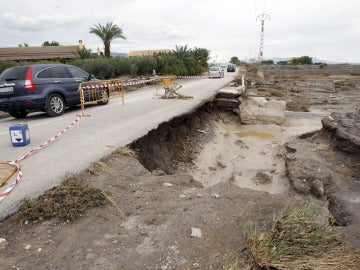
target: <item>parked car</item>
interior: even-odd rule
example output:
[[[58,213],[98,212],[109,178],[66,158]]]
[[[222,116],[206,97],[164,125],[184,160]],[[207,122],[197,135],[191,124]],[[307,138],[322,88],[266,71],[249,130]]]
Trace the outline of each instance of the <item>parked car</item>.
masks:
[[[233,64],[229,64],[227,67],[227,72],[235,72],[236,70],[236,66]]]
[[[224,77],[224,71],[220,68],[222,67],[216,66],[212,67],[211,66],[208,72],[208,77],[211,78],[220,78]]]
[[[64,113],[66,107],[73,106],[80,104],[80,97],[78,89],[81,82],[90,81],[96,79],[92,75],[77,67],[71,65],[61,64],[36,64],[9,68],[3,71],[0,76],[0,111],[8,112],[12,116],[16,118],[25,118],[29,112],[36,111],[44,111],[50,116],[59,116]],[[108,103],[108,98],[102,100],[97,103],[103,105]]]

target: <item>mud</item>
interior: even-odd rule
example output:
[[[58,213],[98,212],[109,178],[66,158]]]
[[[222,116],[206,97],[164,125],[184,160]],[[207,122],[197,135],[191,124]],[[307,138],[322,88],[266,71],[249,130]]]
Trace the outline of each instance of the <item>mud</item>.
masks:
[[[345,239],[356,247],[360,249],[359,220],[355,212],[359,205],[359,174],[353,170],[358,165],[349,153],[339,152],[337,147],[332,147],[333,137],[323,132],[321,120],[334,112],[355,112],[360,98],[358,77],[346,68],[347,75],[320,74],[319,67],[312,67],[310,72],[304,71],[306,67],[286,69],[266,67],[262,71],[263,77],[252,74],[253,94],[265,96],[275,96],[293,104],[286,113],[286,122],[281,125],[241,125],[238,116],[230,110],[225,110],[211,103],[199,108],[194,114],[180,117],[162,125],[131,145],[137,152],[138,158],[125,156],[115,148],[113,154],[101,160],[104,165],[99,168],[94,164],[76,177],[104,191],[108,198],[108,205],[89,210],[76,220],[41,220],[34,222],[22,222],[14,215],[0,224],[0,251],[0,269],[227,269],[237,253],[246,247],[245,227],[250,223],[269,224],[275,214],[291,203],[300,204],[314,197],[321,204],[328,202],[330,211],[335,215],[338,230],[343,233]],[[292,165],[287,164],[289,155],[301,153],[304,159],[315,160],[314,154],[326,153],[318,157],[319,163],[330,172],[321,174],[325,182],[323,195],[319,186],[311,185],[303,191],[298,190],[289,170]],[[309,146],[309,152],[305,152],[300,146]],[[191,232],[200,230],[201,235],[194,236]],[[315,174],[309,170],[301,173]]]

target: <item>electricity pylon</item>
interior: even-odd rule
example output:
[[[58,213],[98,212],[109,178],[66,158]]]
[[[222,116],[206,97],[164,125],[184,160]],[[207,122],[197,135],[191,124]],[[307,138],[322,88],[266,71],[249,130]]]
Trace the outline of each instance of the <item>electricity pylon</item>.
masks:
[[[264,28],[265,20],[268,19],[270,20],[270,16],[267,14],[261,14],[257,16],[256,20],[260,19],[261,21],[261,34],[260,45],[258,59],[260,61],[264,60],[263,59],[263,49],[264,33]]]

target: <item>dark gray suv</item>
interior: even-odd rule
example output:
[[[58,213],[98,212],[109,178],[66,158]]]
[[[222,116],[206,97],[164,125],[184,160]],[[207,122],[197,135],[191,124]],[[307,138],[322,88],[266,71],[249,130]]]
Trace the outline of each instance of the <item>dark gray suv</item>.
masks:
[[[71,65],[59,64],[38,64],[34,65],[21,66],[9,68],[3,71],[0,76],[0,111],[8,112],[12,116],[16,118],[24,118],[30,111],[44,111],[50,116],[58,116],[63,114],[66,107],[73,106],[80,104],[80,97],[78,89],[81,82],[89,81],[95,79],[92,75],[77,67]],[[102,105],[108,103],[108,98],[97,103]]]

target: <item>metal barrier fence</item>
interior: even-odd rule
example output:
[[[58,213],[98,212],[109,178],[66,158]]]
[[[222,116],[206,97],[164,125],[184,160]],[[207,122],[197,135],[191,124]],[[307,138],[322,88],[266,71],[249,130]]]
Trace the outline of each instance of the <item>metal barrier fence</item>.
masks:
[[[0,162],[0,187],[4,185],[7,181],[7,180],[11,178],[13,174],[17,171],[16,167],[11,165],[7,162]]]
[[[100,80],[80,83],[79,87],[80,101],[82,113],[82,116],[85,116],[85,105],[91,104],[96,102],[100,105],[107,104],[109,100],[121,96],[122,100],[122,104],[124,104],[124,85],[121,79],[114,79],[112,80]]]

